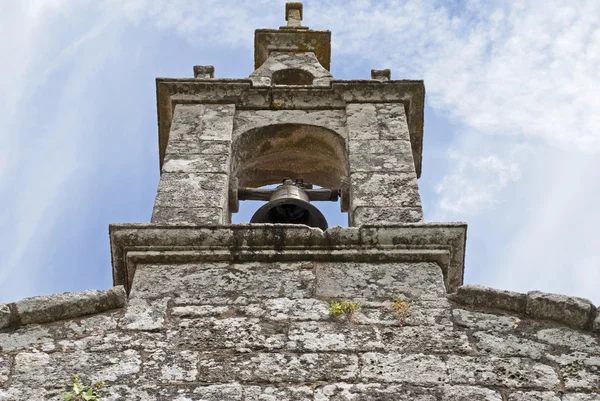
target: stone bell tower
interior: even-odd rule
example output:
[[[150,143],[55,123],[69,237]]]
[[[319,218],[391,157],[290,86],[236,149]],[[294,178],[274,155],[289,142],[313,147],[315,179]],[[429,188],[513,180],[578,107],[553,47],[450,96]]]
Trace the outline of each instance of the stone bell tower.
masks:
[[[287,25],[277,29],[260,29],[255,32],[255,69],[247,79],[215,79],[213,66],[195,66],[193,80],[157,79],[161,177],[152,220],[157,223],[229,224],[241,197],[256,195],[239,189],[281,183],[284,178],[302,178],[306,181],[341,193],[341,210],[348,213],[349,225],[404,223],[423,222],[423,215],[417,181],[420,174],[423,128],[424,87],[422,81],[391,81],[389,70],[372,70],[372,80],[339,81],[329,73],[331,55],[330,32],[311,30],[301,25],[303,12],[302,3],[287,3],[286,8]]]
[[[259,260],[277,263],[287,261],[435,262],[441,267],[448,292],[462,284],[466,224],[424,224],[417,179],[420,175],[423,130],[424,86],[422,81],[391,80],[390,70],[371,70],[371,80],[337,80],[330,74],[331,32],[312,30],[302,25],[303,3],[286,3],[286,25],[278,29],[256,29],[254,70],[247,79],[216,79],[213,66],[195,66],[193,79],[157,79],[160,178],[151,225],[112,225],[111,230],[115,284],[124,284],[129,294],[137,279],[137,266],[208,261],[226,261],[241,264]],[[348,213],[349,227],[320,231],[328,227],[315,201],[338,201],[342,211]],[[239,202],[249,199],[270,200],[251,221],[271,224],[231,225],[231,216],[238,211]],[[278,190],[259,188],[283,183]],[[306,216],[294,220],[293,214]]]

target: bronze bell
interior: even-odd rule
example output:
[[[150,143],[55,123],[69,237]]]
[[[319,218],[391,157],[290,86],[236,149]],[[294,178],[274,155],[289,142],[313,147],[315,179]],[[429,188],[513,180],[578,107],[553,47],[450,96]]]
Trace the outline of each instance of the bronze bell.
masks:
[[[296,185],[291,180],[286,179],[283,184],[277,187],[271,196],[268,202],[257,210],[251,219],[249,223],[267,223],[290,224],[303,224],[313,227],[317,227],[323,230],[327,229],[328,225],[324,215],[314,206],[309,202],[309,198],[302,188]]]

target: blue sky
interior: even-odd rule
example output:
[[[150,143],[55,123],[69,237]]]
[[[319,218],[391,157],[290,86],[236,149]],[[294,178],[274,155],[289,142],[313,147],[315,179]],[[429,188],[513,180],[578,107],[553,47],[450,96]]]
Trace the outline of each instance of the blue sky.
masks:
[[[520,291],[536,289],[586,297],[600,304],[599,226],[600,172],[600,3],[595,0],[564,1],[540,0],[503,2],[463,1],[305,1],[304,23],[312,28],[332,30],[332,74],[339,79],[370,78],[370,68],[391,68],[393,79],[425,79],[426,97],[423,175],[419,182],[427,221],[467,221],[468,227],[466,282]],[[0,168],[0,302],[10,302],[28,296],[95,288],[111,287],[108,223],[149,221],[158,180],[158,164],[155,77],[191,77],[193,64],[214,64],[217,77],[243,78],[251,74],[253,62],[253,33],[255,28],[276,28],[284,24],[284,1],[205,0],[201,1],[118,0],[31,0],[0,3],[1,99]],[[330,214],[330,226],[343,216]]]

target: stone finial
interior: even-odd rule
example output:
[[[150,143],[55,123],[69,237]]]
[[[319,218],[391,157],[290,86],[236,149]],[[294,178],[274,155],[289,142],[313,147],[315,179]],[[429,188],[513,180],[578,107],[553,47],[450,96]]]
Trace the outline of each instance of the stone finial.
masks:
[[[389,81],[391,78],[391,73],[390,69],[386,69],[380,70],[372,69],[371,72],[371,79],[375,80],[384,81]]]
[[[300,27],[302,22],[303,14],[303,4],[300,2],[287,2],[286,5],[286,14],[285,18],[287,22],[287,27]]]
[[[194,74],[194,78],[201,79],[213,79],[214,77],[214,66],[210,65],[197,65],[193,67]]]

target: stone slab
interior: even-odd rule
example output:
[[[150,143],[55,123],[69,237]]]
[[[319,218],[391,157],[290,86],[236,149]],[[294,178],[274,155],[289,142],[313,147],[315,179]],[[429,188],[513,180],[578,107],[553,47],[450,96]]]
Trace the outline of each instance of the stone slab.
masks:
[[[535,319],[546,319],[558,321],[566,324],[572,327],[582,329],[587,328],[596,312],[595,306],[587,299],[556,294],[545,293],[537,291],[532,291],[527,293],[527,306],[526,310],[528,315]]]
[[[90,290],[79,292],[71,292],[37,297],[25,298],[15,303],[15,306],[21,323],[24,324],[48,322],[87,315],[101,312],[122,307],[126,302],[126,295],[123,286],[118,286],[107,290]]]
[[[379,300],[390,300],[392,296],[396,296],[402,294],[412,300],[421,299],[433,299],[445,297],[445,291],[441,269],[434,263],[350,263],[344,264],[324,263],[318,265],[316,271],[317,278],[316,291],[316,296],[330,298],[363,299],[372,301]]]
[[[526,294],[503,290],[495,289],[478,285],[465,285],[458,288],[455,296],[452,297],[453,300],[462,304],[473,306],[486,307],[500,309],[522,313],[526,312],[527,298]]]

